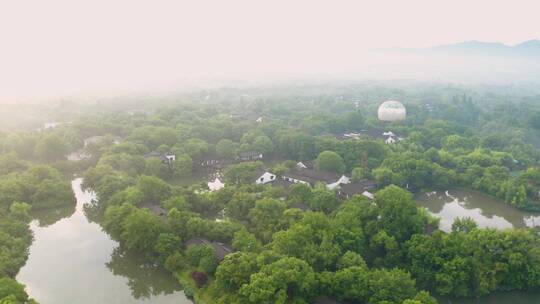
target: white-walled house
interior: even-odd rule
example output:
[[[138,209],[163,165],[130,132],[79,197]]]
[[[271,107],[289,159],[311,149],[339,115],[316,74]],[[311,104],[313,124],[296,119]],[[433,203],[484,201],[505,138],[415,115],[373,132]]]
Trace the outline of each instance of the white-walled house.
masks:
[[[385,140],[386,145],[387,144],[393,144],[397,141],[392,137],[391,136],[389,137]]]
[[[146,159],[155,158],[160,158],[163,163],[170,164],[174,161],[176,160],[176,155],[173,153],[162,153],[157,151],[153,151],[149,153],[144,155],[145,160]]]
[[[362,195],[366,197],[371,200],[374,200],[374,194],[368,191],[364,191],[363,193],[362,191]]]
[[[216,191],[221,189],[226,185],[218,178],[220,177],[216,177],[213,181],[209,181],[207,184],[210,191]]]
[[[176,160],[176,155],[172,153],[167,153],[166,152],[165,157],[168,161],[169,163]]]
[[[296,166],[297,169],[306,169],[308,168],[304,163],[300,161],[300,162],[297,163]]]
[[[343,175],[335,182],[330,184],[327,184],[327,186],[329,189],[333,189],[342,184],[349,184],[351,182],[349,178],[347,176]]]
[[[272,173],[265,171],[258,174],[257,175],[258,177],[255,182],[257,184],[266,184],[272,182],[276,180],[276,175]]]

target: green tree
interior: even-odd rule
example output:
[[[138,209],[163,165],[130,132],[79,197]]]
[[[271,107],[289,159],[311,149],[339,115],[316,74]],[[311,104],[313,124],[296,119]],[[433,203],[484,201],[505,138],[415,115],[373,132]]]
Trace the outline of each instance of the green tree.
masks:
[[[154,251],[158,253],[160,262],[164,263],[168,257],[174,254],[179,251],[181,243],[181,239],[173,234],[167,233],[161,233],[158,237],[157,241],[154,247]]]
[[[359,267],[363,269],[367,269],[367,267],[366,263],[360,254],[351,251],[347,251],[338,261],[337,267],[338,269],[342,269],[350,267]]]
[[[257,252],[260,250],[261,244],[254,235],[250,233],[245,229],[241,229],[234,234],[234,238],[232,244],[233,249],[237,251],[250,252]]]
[[[176,160],[171,163],[171,167],[173,176],[176,177],[185,177],[189,175],[192,171],[193,163],[192,158],[187,154],[179,154],[177,155],[176,156]]]
[[[144,171],[145,175],[163,177],[164,177],[168,174],[167,166],[163,164],[162,160],[158,158],[150,158],[146,160],[145,161],[145,167]]]
[[[216,145],[216,151],[218,155],[218,156],[227,159],[232,159],[235,157],[237,148],[237,144],[236,144],[232,141],[228,139],[221,139]]]
[[[392,185],[377,192],[375,196],[375,202],[380,208],[380,216],[379,225],[399,242],[409,239],[413,234],[422,233],[425,226],[428,220],[424,213],[420,213],[410,193],[396,186]]]
[[[312,198],[312,191],[311,187],[305,184],[301,183],[297,183],[292,185],[289,187],[289,199],[294,202],[304,203],[309,202]]]
[[[147,176],[143,175],[139,177],[137,184],[137,188],[142,192],[143,196],[143,201],[148,202],[160,202],[166,199],[170,196],[171,190],[169,185],[165,182],[159,178],[154,176]]]
[[[190,263],[192,265],[200,268],[207,273],[213,273],[217,267],[218,263],[215,251],[213,247],[208,245],[192,245],[187,248],[186,253],[186,257]]]
[[[316,283],[315,271],[305,262],[299,259],[293,258],[282,258],[268,265],[263,266],[261,270],[250,277],[250,282],[242,286],[239,291],[242,296],[245,297],[245,303],[253,303],[268,304],[279,303],[283,304],[289,301],[304,301],[309,298]]]
[[[40,138],[36,144],[35,151],[36,157],[44,161],[50,162],[65,159],[67,152],[67,147],[63,140],[58,136],[54,134],[50,134],[44,136]]]
[[[272,153],[274,148],[272,140],[267,136],[259,136],[254,139],[254,140],[251,146],[255,151],[259,151],[266,155]]]
[[[197,138],[191,138],[184,143],[184,148],[187,154],[193,159],[199,159],[205,154],[208,152],[209,147],[208,143],[201,139]]]
[[[326,186],[318,186],[312,191],[312,196],[309,202],[310,207],[314,210],[329,213],[336,209],[339,205],[340,202],[335,192],[331,190],[326,189]]]
[[[345,165],[343,160],[341,156],[335,152],[331,151],[323,151],[318,156],[315,161],[315,166],[317,170],[333,172],[339,173],[343,173],[345,169]]]
[[[233,196],[229,202],[226,207],[225,212],[227,216],[235,219],[241,221],[248,221],[248,214],[251,209],[255,206],[256,197],[252,194],[244,192],[236,192]]]
[[[351,173],[351,178],[353,182],[358,182],[364,179],[369,177],[369,170],[365,168],[361,167],[357,167],[353,169]]]
[[[223,292],[235,293],[244,285],[249,283],[251,274],[258,272],[259,268],[257,264],[257,255],[252,253],[236,252],[227,256],[219,265],[216,271],[215,276],[217,289]]]
[[[256,201],[254,208],[249,211],[248,218],[255,234],[259,236],[259,238],[266,242],[270,241],[273,233],[278,229],[283,212],[286,210],[286,205],[282,201],[266,198]]]
[[[10,278],[5,277],[0,279],[0,303],[4,304],[4,303],[8,304],[13,303],[13,304],[20,303],[27,303],[28,299],[28,295],[25,291],[25,286]]]
[[[477,228],[477,225],[473,218],[467,217],[462,217],[464,218],[457,217],[452,224],[452,231],[455,232],[464,232],[466,233],[471,231],[476,228]]]
[[[146,253],[151,253],[158,240],[159,235],[165,231],[164,223],[156,216],[146,209],[135,209],[125,220],[123,224],[123,230],[121,234],[121,238],[125,242],[127,249],[134,249]]]
[[[257,174],[264,168],[263,162],[244,162],[239,164],[233,165],[227,168],[224,173],[224,177],[226,182],[232,184],[238,185],[239,184],[250,184],[255,182],[256,178],[258,178]]]

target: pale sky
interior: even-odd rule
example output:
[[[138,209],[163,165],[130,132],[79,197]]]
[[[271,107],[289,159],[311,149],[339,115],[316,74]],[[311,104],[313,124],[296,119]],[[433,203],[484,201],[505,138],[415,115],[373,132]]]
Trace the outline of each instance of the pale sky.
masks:
[[[192,78],[205,78],[274,76],[338,71],[359,62],[363,51],[374,48],[401,47],[425,47],[471,40],[494,41],[513,44],[532,39],[540,39],[540,1],[461,0],[353,1],[278,0],[264,1],[250,0],[182,1],[90,0],[86,1],[70,0],[0,0],[0,101],[24,97],[56,97],[99,92],[134,91],[149,88],[174,88]]]

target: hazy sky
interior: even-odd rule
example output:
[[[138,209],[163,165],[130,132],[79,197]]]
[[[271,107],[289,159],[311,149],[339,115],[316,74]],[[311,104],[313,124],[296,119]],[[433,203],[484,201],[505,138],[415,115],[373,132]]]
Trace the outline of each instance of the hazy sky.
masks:
[[[423,47],[469,40],[496,41],[513,44],[527,40],[540,38],[540,2],[536,0],[523,1],[474,0],[340,1],[290,0],[286,1],[228,0],[205,1],[67,0],[28,1],[22,0],[0,0],[0,100],[18,97],[45,97],[94,92],[172,87],[182,84],[189,78],[210,77],[247,77],[340,71],[360,61],[362,52],[371,48],[402,47]]]

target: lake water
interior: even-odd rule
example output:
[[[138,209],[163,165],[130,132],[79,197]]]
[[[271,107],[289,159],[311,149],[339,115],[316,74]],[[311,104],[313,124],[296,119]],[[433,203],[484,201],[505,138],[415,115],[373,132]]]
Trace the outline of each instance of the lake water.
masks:
[[[540,226],[540,213],[528,212],[519,210],[503,202],[492,197],[476,191],[470,190],[452,190],[444,192],[431,192],[417,196],[417,203],[425,208],[440,219],[440,228],[445,231],[450,231],[452,223],[456,217],[470,217],[474,219],[479,227],[486,227],[502,229],[516,227],[516,228]]]
[[[431,213],[440,218],[440,228],[445,231],[450,231],[452,223],[456,217],[472,217],[480,227],[487,227],[501,229],[516,227],[527,227],[540,226],[540,214],[536,213],[521,211],[503,202],[492,197],[476,191],[470,190],[452,190],[443,192],[431,192],[421,195],[416,198],[418,205],[424,207]],[[504,304],[508,303],[517,304],[536,304],[540,303],[540,293],[514,292],[507,292],[505,293],[496,293],[476,299],[453,299],[443,298],[439,299],[439,304]]]
[[[29,259],[17,276],[17,280],[26,285],[28,294],[42,304],[84,303],[156,303],[160,304],[171,303],[183,304],[192,302],[185,297],[178,283],[169,272],[155,265],[145,263],[143,259],[135,253],[123,251],[117,242],[104,233],[98,224],[90,221],[85,215],[83,206],[92,200],[93,194],[81,190],[81,179],[76,179],[71,182],[77,200],[77,205],[35,215],[37,219],[30,224],[34,234],[34,241],[30,248]]]

